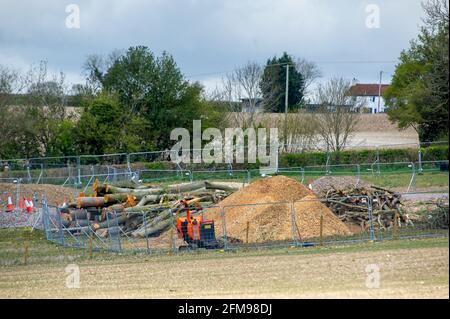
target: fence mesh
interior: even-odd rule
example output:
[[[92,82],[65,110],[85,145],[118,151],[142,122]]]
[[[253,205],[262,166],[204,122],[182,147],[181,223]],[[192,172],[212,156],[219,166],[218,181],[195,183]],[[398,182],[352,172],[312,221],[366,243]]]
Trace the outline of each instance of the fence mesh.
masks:
[[[67,247],[116,252],[142,253],[149,254],[172,253],[202,249],[239,250],[278,247],[305,247],[323,245],[334,245],[343,243],[448,236],[448,193],[406,193],[401,195],[405,201],[400,209],[409,213],[399,214],[392,211],[374,211],[372,198],[363,196],[338,198],[339,203],[361,202],[364,213],[351,214],[351,212],[339,213],[331,211],[332,204],[329,199],[307,198],[292,202],[274,202],[222,206],[212,206],[197,210],[165,208],[158,212],[137,211],[124,218],[125,214],[113,211],[106,214],[103,220],[97,215],[79,209],[70,223],[64,219],[60,209],[46,204],[44,200],[33,221],[37,227],[42,226],[49,241]],[[414,207],[408,207],[410,199],[421,204]],[[128,227],[133,223],[142,224],[139,228]],[[186,223],[189,213],[194,223]],[[92,224],[88,219],[95,220],[99,224]]]

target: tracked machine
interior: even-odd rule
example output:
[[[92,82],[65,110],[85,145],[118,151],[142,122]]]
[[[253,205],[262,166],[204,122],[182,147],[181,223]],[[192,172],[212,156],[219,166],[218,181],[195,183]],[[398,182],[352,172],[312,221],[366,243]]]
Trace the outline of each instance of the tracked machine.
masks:
[[[200,248],[209,249],[217,249],[221,247],[220,242],[216,239],[215,234],[214,220],[204,220],[202,214],[194,217],[190,210],[189,205],[185,199],[183,202],[186,210],[186,217],[181,217],[177,218],[176,225],[178,236],[184,241],[184,245],[180,246],[178,250],[192,250]]]

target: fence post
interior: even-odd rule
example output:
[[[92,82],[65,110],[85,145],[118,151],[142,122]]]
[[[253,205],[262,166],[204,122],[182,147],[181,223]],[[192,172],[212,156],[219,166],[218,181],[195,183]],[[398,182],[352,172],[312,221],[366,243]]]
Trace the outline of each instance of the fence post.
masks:
[[[360,168],[360,164],[357,164],[357,186],[360,182],[361,176]]]
[[[397,239],[398,223],[398,213],[396,213],[394,214],[393,223],[393,239]]]
[[[378,177],[381,173],[380,168],[380,161],[379,148],[377,145],[376,150],[376,155],[377,171],[377,172]]]
[[[93,238],[91,233],[89,236],[89,258],[92,259],[93,255]]]
[[[328,150],[327,151],[326,167],[326,175],[330,175],[331,171],[330,173],[330,166],[331,156]]]
[[[129,175],[129,180],[132,180],[132,171],[131,167],[130,154],[127,153],[126,158],[127,162],[127,166]]]
[[[292,202],[291,205],[291,222],[292,234],[294,242],[294,246],[298,246],[299,245],[300,237],[299,239],[298,229],[296,221],[296,215],[295,206],[295,202]]]
[[[147,254],[150,254],[150,250],[148,236],[147,237],[144,230],[144,235],[146,242],[146,246]],[[144,229],[145,230],[147,229],[147,225],[146,221],[147,213],[148,212],[144,211],[143,223]]]
[[[79,156],[77,156],[77,181],[78,185],[81,185],[81,160]]]
[[[169,208],[170,215],[171,221],[171,225],[172,223],[171,229],[172,233],[171,234],[172,238],[171,239],[172,251],[175,255],[177,252],[176,244],[177,236],[179,234],[177,234],[174,216],[173,212],[171,208]],[[175,233],[174,231],[175,229]]]
[[[26,165],[27,169],[28,183],[31,184],[32,182],[32,178],[30,170],[30,164],[28,160],[27,159],[27,163]]]
[[[122,252],[121,242],[121,238],[120,225],[118,219],[117,213],[114,209],[114,213],[115,227],[117,227],[117,246],[118,252]]]
[[[228,241],[226,228],[225,213],[225,209],[223,206],[221,209],[222,227],[223,236],[222,237],[224,241],[224,249],[225,251],[228,250]]]
[[[41,202],[42,204],[42,220],[47,241],[48,240],[50,240],[49,231],[49,222],[48,217],[49,219],[48,212],[47,208],[48,209],[45,196],[43,193]]]
[[[324,218],[322,214],[320,217],[320,246],[323,246],[323,230]]]
[[[64,234],[62,224],[61,213],[59,208],[57,208],[57,219],[59,223],[58,224],[60,235],[59,242],[60,240],[60,245],[64,246]]]
[[[367,197],[368,207],[369,226],[370,228],[370,240],[373,241],[375,240],[374,228],[373,223],[373,217],[372,208],[373,210],[372,199],[369,197]]]
[[[422,161],[421,144],[419,140],[418,147],[418,166],[419,164],[418,171],[420,175],[423,171],[422,165]]]
[[[110,232],[109,234],[110,228],[110,223],[109,212],[106,212],[106,217],[108,233],[109,250],[112,251],[111,236]]]
[[[16,196],[16,210],[19,206],[20,200],[20,188],[21,178],[17,178]]]
[[[410,182],[408,186],[407,193],[409,193],[411,189],[411,187],[414,191],[416,188],[416,173],[415,166],[413,162],[411,162],[410,166],[411,164],[412,173]]]

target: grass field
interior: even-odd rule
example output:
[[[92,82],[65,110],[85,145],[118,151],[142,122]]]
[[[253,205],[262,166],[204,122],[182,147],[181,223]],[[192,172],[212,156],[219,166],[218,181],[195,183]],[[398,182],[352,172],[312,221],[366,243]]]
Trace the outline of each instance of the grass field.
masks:
[[[448,238],[390,241],[331,247],[296,248],[227,252],[201,252],[182,255],[122,255],[102,253],[94,253],[91,259],[87,251],[59,247],[46,241],[42,232],[29,233],[23,230],[0,230],[0,298],[203,298],[364,298],[449,298],[449,281]],[[76,263],[80,270],[80,289],[66,288],[66,265]],[[366,287],[367,274],[365,269],[369,265],[376,265],[380,272],[380,287],[375,289]],[[28,244],[27,265],[24,264],[25,240]]]

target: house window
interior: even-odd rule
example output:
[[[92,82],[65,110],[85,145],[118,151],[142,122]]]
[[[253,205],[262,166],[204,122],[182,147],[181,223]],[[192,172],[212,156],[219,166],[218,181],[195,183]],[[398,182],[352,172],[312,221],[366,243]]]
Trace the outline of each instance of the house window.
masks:
[[[377,97],[373,96],[372,98],[372,102],[375,102],[375,98]]]

